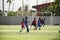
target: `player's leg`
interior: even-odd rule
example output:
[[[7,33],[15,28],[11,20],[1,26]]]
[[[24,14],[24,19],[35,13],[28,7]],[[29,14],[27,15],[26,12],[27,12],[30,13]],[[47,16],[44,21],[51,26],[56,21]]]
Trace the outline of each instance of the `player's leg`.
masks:
[[[23,29],[25,29],[24,25],[22,28]]]
[[[45,23],[43,23],[43,28],[45,25]]]
[[[22,28],[23,29],[21,26],[20,32],[22,32]]]
[[[38,28],[40,31],[41,25],[41,24],[38,24]]]
[[[33,26],[35,27],[34,30],[37,30],[37,26],[35,25]]]
[[[30,27],[30,30],[32,28],[33,24],[33,22]]]
[[[41,24],[39,27],[39,31],[41,28]]]
[[[27,34],[29,31],[28,24],[27,26],[26,24]]]

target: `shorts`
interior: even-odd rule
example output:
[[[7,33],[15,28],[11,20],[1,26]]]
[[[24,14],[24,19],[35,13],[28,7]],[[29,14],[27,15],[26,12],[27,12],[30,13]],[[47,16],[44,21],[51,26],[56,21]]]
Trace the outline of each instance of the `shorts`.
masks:
[[[36,24],[31,24],[31,26],[36,26]]]
[[[22,29],[26,27],[22,26]]]

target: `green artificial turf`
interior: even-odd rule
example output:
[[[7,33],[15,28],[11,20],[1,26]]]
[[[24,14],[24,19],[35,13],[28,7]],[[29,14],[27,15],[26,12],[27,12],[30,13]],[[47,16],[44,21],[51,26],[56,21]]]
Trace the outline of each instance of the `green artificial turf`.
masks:
[[[52,25],[47,25],[43,27],[41,27],[41,30],[40,30],[36,29],[38,30],[33,30],[33,27],[29,28],[30,32],[28,33],[26,33],[26,29],[23,30],[21,34],[19,31],[20,31],[20,25],[0,25],[0,40],[60,40],[60,33],[58,31],[60,30],[60,26],[55,26],[57,25],[51,26]]]

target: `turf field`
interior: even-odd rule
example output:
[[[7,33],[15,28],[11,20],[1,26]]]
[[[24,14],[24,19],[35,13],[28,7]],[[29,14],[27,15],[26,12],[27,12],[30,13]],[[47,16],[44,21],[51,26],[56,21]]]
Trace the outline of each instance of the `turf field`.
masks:
[[[55,26],[57,25],[53,26],[47,25],[45,27],[41,27],[41,30],[33,30],[33,28],[30,28],[30,31],[27,35],[26,30],[25,28],[22,33],[19,32],[20,28],[20,25],[0,25],[0,40],[60,40],[60,33],[58,31],[60,30],[60,26]]]

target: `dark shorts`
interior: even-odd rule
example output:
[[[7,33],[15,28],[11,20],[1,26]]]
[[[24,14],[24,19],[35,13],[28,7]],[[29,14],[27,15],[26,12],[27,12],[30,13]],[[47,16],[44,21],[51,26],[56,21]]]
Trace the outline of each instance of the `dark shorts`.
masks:
[[[37,26],[35,24],[31,24],[31,26]]]
[[[40,23],[43,25],[44,24],[45,26],[45,23]]]
[[[22,28],[25,28],[23,25]]]

